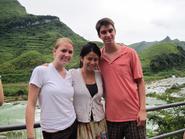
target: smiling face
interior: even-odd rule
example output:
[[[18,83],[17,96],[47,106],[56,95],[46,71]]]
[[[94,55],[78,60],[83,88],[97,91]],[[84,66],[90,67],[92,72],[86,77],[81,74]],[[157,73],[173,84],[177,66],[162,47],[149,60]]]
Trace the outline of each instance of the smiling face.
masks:
[[[86,55],[83,57],[81,57],[81,61],[83,65],[82,68],[86,69],[84,70],[92,71],[96,70],[98,66],[99,62],[99,56],[94,52],[92,51],[90,52]]]
[[[111,45],[115,44],[115,36],[116,32],[114,28],[111,24],[107,25],[106,26],[104,25],[100,27],[99,36],[99,38],[103,41],[105,46],[107,45]]]
[[[68,42],[61,42],[57,47],[53,49],[54,61],[56,64],[60,65],[64,66],[62,65],[68,64],[71,59],[73,55],[73,45]]]

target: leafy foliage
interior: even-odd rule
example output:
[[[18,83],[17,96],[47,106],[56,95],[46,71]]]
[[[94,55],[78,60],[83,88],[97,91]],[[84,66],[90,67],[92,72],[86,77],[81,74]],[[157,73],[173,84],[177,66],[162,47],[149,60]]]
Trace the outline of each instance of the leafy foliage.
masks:
[[[24,16],[26,15],[26,11],[24,7],[20,5],[18,1],[16,0],[0,0],[0,10],[1,8],[0,13],[0,22],[3,20],[11,19],[13,17]]]
[[[166,53],[162,55],[158,55],[153,58],[150,63],[150,67],[152,71],[157,72],[162,70],[180,67],[181,65],[185,63],[185,52],[181,47],[177,46],[177,49],[180,51],[177,53],[172,53],[166,54]]]
[[[148,120],[151,120],[153,123],[158,125],[158,128],[154,131],[152,132],[156,134],[149,135],[149,137],[155,136],[174,131],[181,129],[183,129],[185,125],[185,117],[184,119],[185,113],[185,108],[181,107],[183,108],[174,108],[170,110],[161,110],[159,115],[158,112],[154,112],[149,114],[148,116]],[[182,134],[178,134],[178,135],[171,137],[166,138],[168,139],[178,139],[182,138],[183,135]]]
[[[1,15],[0,26],[1,31],[0,32],[0,73],[3,77],[3,83],[9,82],[13,82],[28,81],[29,76],[33,68],[34,67],[40,64],[52,61],[52,51],[53,45],[56,39],[60,37],[69,37],[74,43],[75,54],[74,56],[76,59],[73,58],[72,63],[68,65],[68,68],[72,67],[78,67],[78,57],[81,46],[87,42],[84,38],[75,33],[67,26],[64,23],[60,22],[58,17],[54,16],[40,16],[30,15],[26,13],[25,8],[20,5],[16,0],[0,0],[0,13],[6,12],[8,14]]]
[[[41,64],[45,62],[44,58],[43,58],[42,54],[38,53],[40,52],[34,51],[29,51],[25,53],[24,53],[20,56],[11,62],[14,66],[15,64],[15,66],[17,70],[21,69],[28,70],[32,69],[36,66]]]
[[[152,131],[152,133],[148,132],[148,136],[150,137],[162,134],[169,132],[175,131],[176,130],[183,129],[185,125],[185,117],[184,119],[185,113],[185,107],[178,107],[174,108],[171,108],[169,109],[152,112],[149,112],[148,116],[148,120],[154,124],[159,126],[158,127],[156,130]],[[154,97],[160,100],[164,100],[165,101],[169,104],[170,103],[180,102],[184,102],[185,100],[185,98],[183,97],[175,97],[171,94],[176,93],[177,93],[182,89],[185,87],[185,84],[183,84],[179,86],[174,86],[166,91],[166,92],[161,94],[155,93],[147,94],[147,96],[152,97]],[[175,135],[177,136],[166,138],[169,139],[178,139],[182,138],[182,134]]]
[[[185,75],[184,64],[185,61],[184,56],[184,50],[182,47],[178,46],[174,43],[170,42],[158,42],[158,44],[156,44],[150,47],[145,49],[141,52],[139,54],[142,64],[143,68],[143,73],[144,71],[145,78],[151,79],[152,78],[157,79],[164,78],[168,77],[174,74],[179,76],[181,74],[177,74],[182,71],[183,71],[181,75],[181,76]],[[154,78],[153,74],[155,74],[155,78]]]

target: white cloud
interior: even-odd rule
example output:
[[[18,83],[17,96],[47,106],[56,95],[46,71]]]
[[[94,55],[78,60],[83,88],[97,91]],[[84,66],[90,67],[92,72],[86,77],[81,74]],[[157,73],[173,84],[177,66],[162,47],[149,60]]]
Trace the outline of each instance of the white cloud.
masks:
[[[98,37],[95,29],[95,25],[98,20],[103,17],[109,17],[113,19],[115,23],[117,30],[117,41],[122,42],[128,44],[137,42],[142,41],[150,41],[161,40],[168,35],[173,39],[177,38],[181,40],[185,40],[185,4],[185,0],[133,0],[84,0],[46,0],[18,0],[22,5],[26,7],[28,13],[39,15],[51,15],[58,16],[62,22],[66,24],[74,31],[78,34],[89,40],[96,40],[100,41]]]

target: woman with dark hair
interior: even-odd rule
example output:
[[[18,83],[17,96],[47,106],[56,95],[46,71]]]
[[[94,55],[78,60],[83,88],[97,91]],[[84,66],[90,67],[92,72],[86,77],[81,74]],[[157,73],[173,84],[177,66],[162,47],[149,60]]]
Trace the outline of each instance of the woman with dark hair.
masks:
[[[99,61],[101,54],[100,50],[96,44],[91,42],[90,42],[85,45],[82,48],[80,55],[80,68],[71,71],[72,75],[74,91],[74,105],[77,116],[78,124],[77,138],[80,139],[106,139],[106,134],[107,130],[106,127],[106,123],[104,119],[104,110],[102,101],[103,91],[102,81],[100,73],[97,69],[98,69]]]

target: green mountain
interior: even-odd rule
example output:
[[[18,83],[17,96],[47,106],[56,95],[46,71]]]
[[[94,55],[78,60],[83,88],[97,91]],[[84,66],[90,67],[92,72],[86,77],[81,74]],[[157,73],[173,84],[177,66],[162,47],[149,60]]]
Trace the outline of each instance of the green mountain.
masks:
[[[159,76],[159,78],[170,77],[168,76],[174,75],[181,76],[185,76],[185,50],[185,43],[184,41],[180,41],[177,39],[171,40],[170,37],[167,36],[167,37],[160,41],[148,42],[144,41],[137,43],[135,43],[128,46],[131,47],[135,49],[138,52],[142,63],[144,75],[148,78],[149,75],[149,80],[154,77]]]
[[[16,0],[0,0],[0,21],[5,20],[12,19],[12,17],[26,16],[27,15],[26,12],[25,8],[19,4],[20,3]]]
[[[143,51],[139,52],[139,54],[142,64],[145,77],[146,76],[153,76],[158,74],[161,76],[165,77],[173,75],[184,76],[185,74],[185,69],[184,71],[185,65],[185,51],[182,47],[178,45],[173,42],[169,41],[164,41],[164,40],[147,48],[143,49]]]
[[[133,48],[138,52],[144,51],[143,50],[148,48],[154,45],[156,45],[162,43],[162,42],[173,43],[176,45],[181,46],[184,50],[185,48],[185,42],[184,41],[180,41],[177,39],[171,40],[171,39],[168,35],[167,37],[160,41],[148,42],[144,41],[136,43],[130,45],[128,46]]]
[[[157,41],[153,42],[149,42],[143,41],[141,42],[135,43],[128,46],[134,48],[137,52],[141,52],[142,50],[147,48],[153,45],[159,43]]]
[[[60,21],[58,17],[54,16],[38,16],[27,14],[25,8],[21,6],[19,2],[15,0],[0,0],[0,60],[0,73],[4,78],[4,80],[8,82],[13,80],[17,80],[21,77],[21,81],[25,81],[25,77],[29,78],[31,71],[35,66],[46,62],[50,62],[52,59],[52,54],[51,54],[54,42],[57,38],[62,37],[69,37],[74,42],[75,48],[75,54],[70,65],[68,67],[78,66],[79,60],[77,60],[81,46],[88,41],[74,32],[66,25]]]

